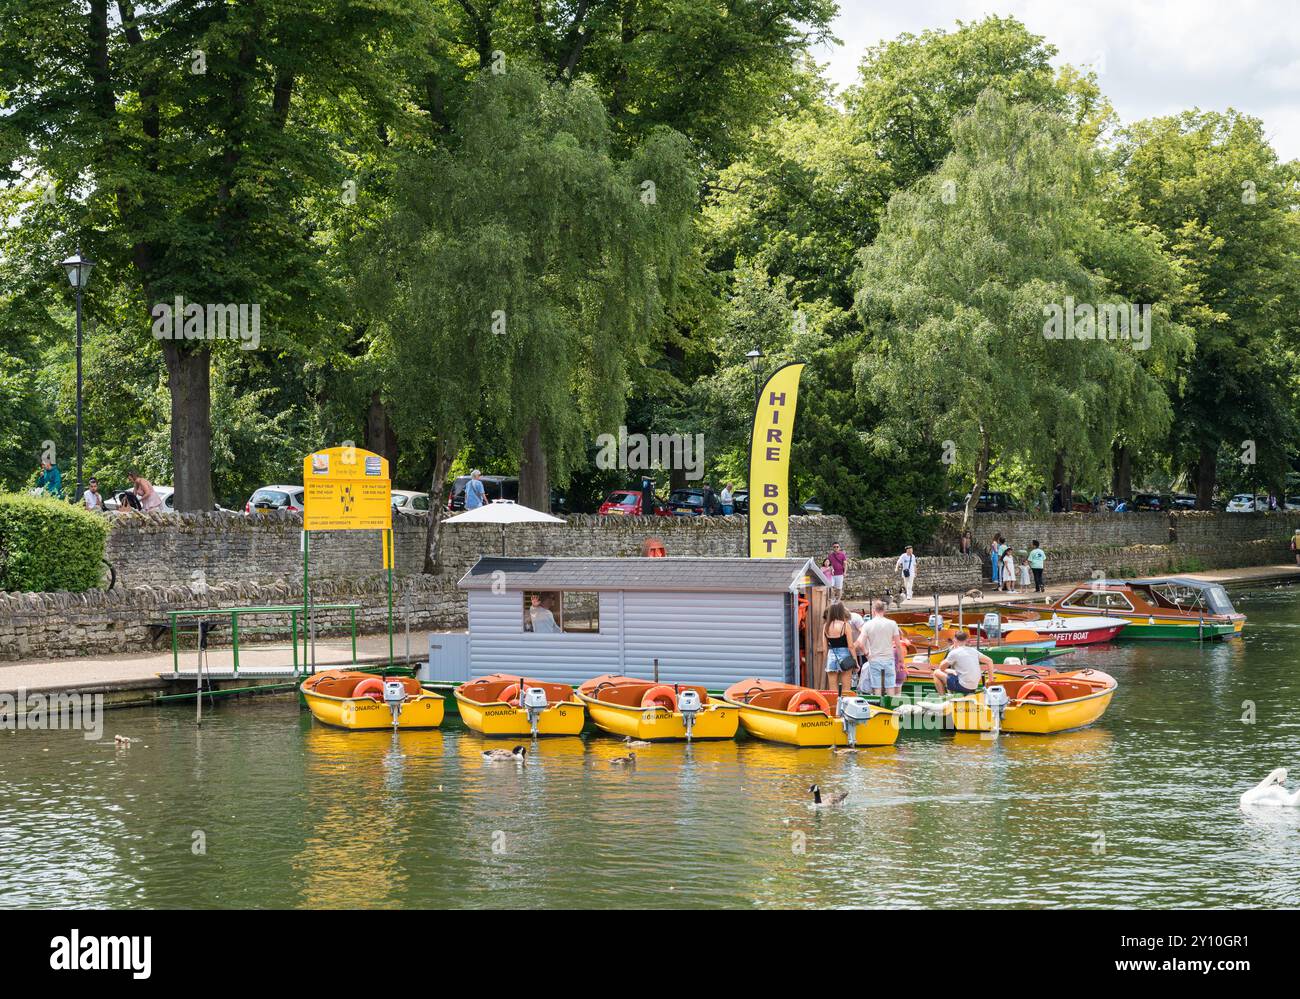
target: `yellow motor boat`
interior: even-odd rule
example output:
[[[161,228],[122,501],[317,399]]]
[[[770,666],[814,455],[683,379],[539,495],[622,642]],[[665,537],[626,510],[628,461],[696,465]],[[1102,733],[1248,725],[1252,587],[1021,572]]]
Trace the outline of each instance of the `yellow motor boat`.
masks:
[[[863,746],[894,745],[899,735],[899,722],[896,713],[859,697],[841,698],[838,693],[756,678],[750,678],[731,685],[724,694],[724,700],[739,708],[740,722],[748,734],[760,739],[800,747]]]
[[[514,675],[494,674],[457,686],[454,692],[461,718],[468,727],[486,736],[518,737],[522,736],[579,735],[585,723],[584,704],[576,699],[573,688],[566,684],[552,683]]]
[[[996,728],[1009,733],[1050,734],[1081,728],[1093,723],[1105,713],[1117,688],[1117,680],[1101,671],[1077,671],[1071,673],[1040,677],[1014,677],[999,673],[995,686],[949,701],[947,707],[957,732],[989,732]],[[1000,708],[1001,718],[996,717]]]
[[[677,683],[664,683],[615,675],[603,675],[582,683],[577,692],[593,722],[601,729],[612,734],[641,740],[728,739],[735,737],[739,724],[739,708],[712,697],[703,686]]]
[[[322,723],[349,730],[372,730],[390,728],[409,729],[436,728],[442,723],[445,711],[444,697],[424,690],[416,679],[407,677],[386,677],[354,671],[330,670],[310,676],[301,686],[301,691],[314,718]],[[397,708],[396,725],[393,717]]]

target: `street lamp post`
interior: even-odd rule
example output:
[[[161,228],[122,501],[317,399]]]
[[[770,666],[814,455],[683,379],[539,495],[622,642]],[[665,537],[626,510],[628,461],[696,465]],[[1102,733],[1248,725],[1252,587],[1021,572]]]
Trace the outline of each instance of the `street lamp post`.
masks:
[[[80,501],[82,493],[83,455],[82,424],[82,291],[89,278],[93,263],[82,256],[79,250],[75,255],[62,261],[61,264],[76,292],[76,417],[76,483],[74,500]]]
[[[759,348],[755,347],[745,354],[752,371],[754,382],[754,408],[751,423],[751,442],[747,452],[750,456],[747,474],[747,483],[750,489],[747,506],[746,517],[752,516],[753,506],[755,498],[752,493],[752,466],[753,434],[756,424],[759,401],[760,385],[759,380],[760,368],[763,355]],[[747,557],[753,557],[749,545],[749,530],[746,529],[746,549]]]

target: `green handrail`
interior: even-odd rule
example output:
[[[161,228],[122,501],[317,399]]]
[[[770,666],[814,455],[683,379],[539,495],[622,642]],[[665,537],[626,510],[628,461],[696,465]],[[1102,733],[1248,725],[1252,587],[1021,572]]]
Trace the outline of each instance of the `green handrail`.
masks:
[[[247,607],[215,608],[167,611],[172,632],[173,674],[179,674],[179,644],[178,639],[180,619],[195,618],[230,617],[231,625],[233,672],[237,675],[239,671],[239,618],[244,616],[289,613],[291,621],[291,640],[293,647],[293,673],[299,673],[298,647],[298,615],[303,607],[296,605],[263,605]],[[356,612],[362,606],[356,603],[313,604],[313,610],[325,611],[344,610],[349,611],[351,639],[352,665],[356,665],[357,651],[357,635]],[[303,671],[307,669],[306,652],[306,620],[303,624],[304,650]]]

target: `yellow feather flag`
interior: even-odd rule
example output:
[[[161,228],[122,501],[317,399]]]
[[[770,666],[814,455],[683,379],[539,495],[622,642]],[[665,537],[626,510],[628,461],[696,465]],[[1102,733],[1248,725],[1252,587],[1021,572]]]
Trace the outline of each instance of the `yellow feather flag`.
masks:
[[[767,380],[758,396],[751,444],[748,505],[749,555],[755,558],[784,558],[787,552],[790,506],[789,461],[800,377],[805,366],[804,362],[793,362],[780,367]]]

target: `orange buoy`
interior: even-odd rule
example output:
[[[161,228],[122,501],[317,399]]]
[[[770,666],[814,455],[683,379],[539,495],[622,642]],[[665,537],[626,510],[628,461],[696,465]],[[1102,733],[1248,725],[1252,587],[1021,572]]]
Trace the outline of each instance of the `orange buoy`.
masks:
[[[813,690],[806,689],[797,691],[789,699],[786,706],[787,711],[799,713],[815,711],[821,711],[829,715],[831,714],[830,706],[822,694]]]
[[[377,677],[371,677],[362,681],[355,686],[352,693],[352,697],[368,697],[377,701],[383,699],[384,681]]]
[[[1058,696],[1054,689],[1044,682],[1034,681],[1021,686],[1017,699],[1023,702],[1030,700],[1046,702],[1054,702],[1058,700]]]
[[[508,685],[504,688],[499,696],[500,701],[517,706],[520,693],[520,685],[513,683]]]
[[[646,690],[641,699],[641,707],[662,707],[672,712],[677,710],[677,695],[671,687],[664,685],[657,685]]]

